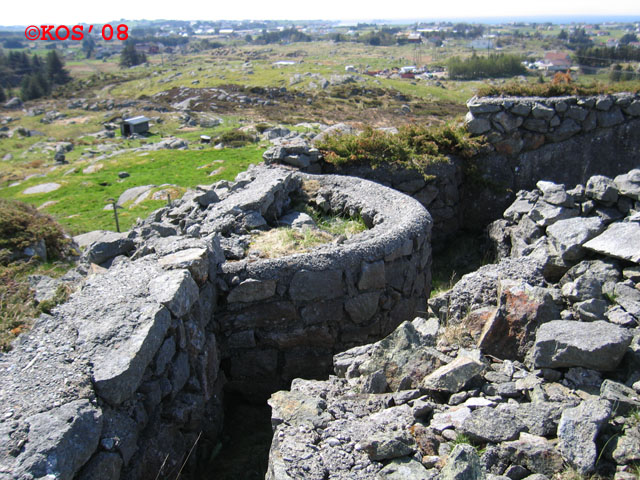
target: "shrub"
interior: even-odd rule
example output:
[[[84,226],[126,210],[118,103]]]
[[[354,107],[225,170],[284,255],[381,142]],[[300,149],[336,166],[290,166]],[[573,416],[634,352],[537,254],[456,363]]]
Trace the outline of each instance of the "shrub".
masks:
[[[255,138],[252,134],[238,130],[232,130],[222,134],[217,137],[216,141],[230,147],[241,147],[251,143],[255,142]]]
[[[627,91],[634,93],[640,91],[640,82],[618,83],[614,85],[609,85],[598,83],[591,85],[581,85],[574,83],[533,83],[512,81],[499,86],[491,85],[485,85],[478,90],[477,95],[486,97],[507,96],[529,96],[550,97],[570,95],[578,95],[582,96],[606,94]]]
[[[33,206],[14,200],[0,199],[0,250],[14,251],[23,249],[44,239],[49,254],[54,257],[64,257],[69,241],[65,236],[61,226],[51,217],[40,212]]]
[[[359,134],[351,134],[335,136],[329,136],[317,144],[318,149],[322,152],[326,161],[335,165],[341,165],[349,163],[367,163],[374,167],[384,163],[419,169],[431,163],[446,160],[448,155],[455,155],[465,158],[469,158],[477,153],[482,144],[482,140],[477,138],[471,138],[465,128],[448,125],[435,127],[430,127],[418,125],[407,125],[400,128],[397,134],[376,130],[369,127]]]

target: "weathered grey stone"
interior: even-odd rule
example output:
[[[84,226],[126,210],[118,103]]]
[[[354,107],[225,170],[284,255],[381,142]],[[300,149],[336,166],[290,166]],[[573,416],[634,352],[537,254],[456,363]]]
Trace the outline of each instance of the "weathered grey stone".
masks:
[[[358,347],[334,356],[334,364],[339,375],[344,371],[347,378],[370,375],[380,371],[384,372],[390,389],[394,391],[417,387],[424,377],[440,366],[450,361],[450,358],[430,347],[422,346],[423,339],[410,322],[403,322],[391,334],[367,348]]]
[[[118,405],[131,396],[139,386],[146,368],[161,345],[170,323],[170,315],[167,309],[157,305],[158,306],[143,309],[138,315],[136,329],[129,337],[120,339],[117,355],[104,351],[100,354],[94,356],[93,382],[99,395],[113,405]],[[82,336],[89,336],[89,333],[82,332]],[[124,331],[118,335],[126,335]]]
[[[438,432],[440,432],[452,428],[458,429],[470,416],[472,410],[465,406],[456,406],[444,412],[436,413],[433,416],[429,425],[430,428]]]
[[[625,113],[629,115],[636,116],[640,116],[640,100],[633,100],[628,106],[624,108]]]
[[[594,277],[589,274],[584,274],[576,279],[574,282],[567,282],[562,287],[562,296],[566,298],[571,302],[587,301],[595,298],[600,299],[602,296],[602,283],[599,279]]]
[[[600,397],[611,402],[615,407],[616,414],[626,415],[631,411],[636,411],[640,410],[640,395],[636,393],[633,389],[622,384],[606,378],[602,384],[600,390]]]
[[[531,113],[533,117],[537,119],[541,119],[550,120],[555,114],[555,110],[545,105],[537,103],[533,107]]]
[[[37,194],[48,193],[58,189],[62,186],[57,183],[49,182],[51,183],[46,183],[30,187],[24,190],[22,194],[26,195]]]
[[[582,246],[586,242],[600,234],[605,228],[605,223],[598,217],[579,217],[564,220],[560,220],[547,228],[547,234],[551,244],[559,255],[566,261],[576,261],[583,257],[586,253]]]
[[[640,264],[640,223],[630,222],[626,223],[622,222],[612,224],[601,234],[585,243],[583,247],[602,254],[631,261]]]
[[[370,459],[374,461],[382,461],[406,456],[412,454],[415,450],[410,441],[411,439],[401,433],[397,433],[385,431],[375,433],[361,442],[362,449],[366,452]]]
[[[620,270],[615,259],[608,259],[584,260],[570,268],[560,280],[560,285],[564,285],[565,283],[575,281],[582,277],[595,279],[601,286],[608,282],[617,282],[620,278]],[[594,289],[592,296],[600,296]],[[601,287],[596,290],[601,292]]]
[[[233,288],[227,297],[227,302],[231,303],[238,302],[243,302],[248,303],[268,299],[275,295],[276,287],[276,280],[261,280],[249,278],[241,282],[237,287]]]
[[[371,319],[378,309],[380,294],[376,292],[372,292],[368,293],[364,293],[350,299],[345,302],[345,309],[354,323],[359,324],[365,323]]]
[[[511,112],[516,115],[523,116],[527,116],[531,111],[531,106],[527,104],[523,103],[515,103],[511,109]]]
[[[597,112],[597,123],[599,127],[603,128],[607,128],[623,123],[625,119],[623,114],[619,107],[616,107],[606,112],[601,111]]]
[[[556,205],[570,207],[574,206],[573,198],[567,194],[566,190],[564,185],[554,183],[547,181],[541,180],[536,183],[536,187],[542,192],[544,201],[551,204]]]
[[[574,307],[580,319],[587,322],[604,319],[604,315],[608,305],[606,301],[601,299],[592,299],[587,300],[574,304]]]
[[[206,208],[211,204],[218,202],[220,199],[214,189],[209,189],[195,196],[194,199],[201,207]]]
[[[531,472],[537,472],[539,474],[525,477],[532,480],[536,477],[552,476],[563,469],[564,462],[561,456],[550,441],[543,437],[521,432],[518,440],[509,442],[505,442],[500,445],[501,456],[505,457],[513,464],[520,465],[526,468]]]
[[[301,212],[291,212],[278,219],[278,224],[292,227],[292,228],[315,227],[316,225],[314,221],[308,214]]]
[[[127,233],[120,233],[104,231],[96,231],[81,235],[73,238],[81,245],[86,242],[91,241],[84,254],[87,260],[92,263],[100,264],[119,255],[127,254],[134,249],[135,245],[133,241],[127,237]]]
[[[460,356],[453,361],[439,368],[425,378],[422,383],[422,387],[429,390],[443,391],[453,393],[460,391],[472,380],[484,372],[484,365],[477,361],[467,357]]]
[[[565,114],[565,117],[581,122],[584,121],[587,116],[588,112],[587,110],[579,106],[571,106]]]
[[[517,193],[516,199],[505,211],[503,215],[504,218],[515,223],[519,220],[522,215],[530,212],[534,206],[539,196],[528,192],[522,191]]]
[[[166,367],[169,362],[173,357],[176,351],[176,346],[175,342],[174,337],[169,337],[164,341],[157,354],[155,364],[155,369],[156,375],[162,375],[165,371]]]
[[[518,116],[514,116],[502,110],[493,117],[494,121],[502,127],[507,134],[515,130],[522,125],[523,121],[522,117]]]
[[[385,265],[383,260],[372,263],[363,262],[361,269],[360,278],[358,282],[358,288],[362,291],[373,289],[381,289],[385,287]]]
[[[50,411],[37,414],[25,419],[29,426],[28,434],[25,444],[16,459],[19,462],[12,474],[17,478],[45,478],[50,475],[56,478],[71,479],[89,459],[97,447],[99,442],[102,425],[102,412],[86,399],[80,399],[65,404]]]
[[[472,114],[492,113],[500,111],[501,107],[497,105],[489,103],[480,102],[476,102],[475,98],[467,102],[467,107]]]
[[[383,480],[429,480],[433,478],[432,476],[421,463],[413,458],[407,457],[397,458],[390,461],[378,474],[378,479]]]
[[[625,428],[624,435],[614,439],[614,449],[612,453],[613,459],[619,464],[631,464],[640,461],[640,425],[634,425],[629,428]]]
[[[594,468],[598,453],[595,441],[601,428],[608,420],[611,414],[611,408],[608,402],[600,400],[590,400],[582,402],[578,407],[566,409],[563,413],[558,427],[559,449],[565,459],[582,475],[592,472]]]
[[[421,335],[423,340],[423,344],[430,345],[435,345],[435,344],[440,326],[440,324],[437,318],[432,317],[427,320],[421,317],[416,317],[411,323],[419,334]]]
[[[188,248],[162,257],[158,260],[160,265],[168,269],[187,269],[198,284],[202,284],[207,280],[209,273],[209,256],[206,248]]]
[[[296,273],[293,278],[289,290],[290,295],[293,301],[300,302],[322,299],[330,299],[335,298],[343,294],[342,279],[342,272],[339,270],[317,271],[311,271],[303,270]]]
[[[606,204],[612,204],[616,202],[618,198],[618,190],[613,180],[608,177],[600,175],[596,175],[589,178],[586,185],[585,193],[588,197]]]
[[[611,323],[622,326],[627,327],[634,327],[637,323],[635,317],[629,313],[619,306],[616,306],[605,312],[605,316]]]
[[[525,424],[517,417],[513,411],[496,408],[486,407],[482,407],[473,411],[469,417],[462,424],[460,428],[461,432],[467,435],[473,440],[481,442],[490,442],[495,443],[517,439],[519,433],[526,430]]]
[[[174,396],[183,389],[189,379],[190,373],[189,358],[187,352],[180,351],[170,366],[169,378],[172,386],[172,393]]]
[[[485,133],[491,130],[491,124],[488,119],[475,117],[473,116],[472,112],[468,112],[465,118],[465,125],[468,131],[473,135],[480,135]]]
[[[640,200],[640,169],[634,169],[625,174],[616,176],[614,182],[620,194],[636,200]],[[640,101],[638,101],[638,102],[640,106]]]
[[[546,119],[528,118],[524,122],[524,128],[531,131],[539,133],[548,133],[548,125]]]
[[[558,127],[551,132],[546,135],[547,138],[553,142],[558,142],[566,140],[573,136],[581,131],[580,125],[570,118],[565,118]]]
[[[126,466],[138,449],[138,431],[139,427],[134,420],[125,414],[117,410],[107,409],[104,413],[104,424],[101,436],[101,445],[107,444],[111,447],[107,450],[116,450],[121,456]]]
[[[149,283],[149,293],[156,301],[164,305],[177,317],[181,317],[188,313],[192,305],[197,301],[199,292],[198,288],[190,273],[186,270],[175,270],[168,272],[153,279]]]
[[[272,425],[274,429],[283,422],[292,425],[297,425],[309,424],[315,427],[325,427],[331,418],[330,414],[326,411],[327,405],[323,399],[311,397],[302,393],[294,391],[278,391],[272,395],[268,402],[272,409]]]
[[[39,303],[56,298],[56,296],[59,286],[64,285],[60,280],[52,278],[46,275],[30,275],[28,279],[31,289],[35,291],[34,300]]]
[[[474,447],[467,444],[458,444],[450,454],[445,465],[440,472],[440,478],[443,480],[485,480],[485,475],[480,464],[480,460]]]
[[[541,200],[539,200],[528,214],[531,219],[539,226],[543,227],[547,227],[558,221],[579,216],[579,212],[577,209],[551,205]]]
[[[577,366],[602,371],[614,370],[622,358],[631,340],[632,336],[627,330],[604,321],[597,321],[589,323],[559,320],[543,324],[538,330],[535,343],[531,354],[533,362],[536,367],[556,368]]]
[[[596,99],[595,106],[596,109],[602,111],[608,111],[613,105],[613,99],[607,96],[601,96]]]

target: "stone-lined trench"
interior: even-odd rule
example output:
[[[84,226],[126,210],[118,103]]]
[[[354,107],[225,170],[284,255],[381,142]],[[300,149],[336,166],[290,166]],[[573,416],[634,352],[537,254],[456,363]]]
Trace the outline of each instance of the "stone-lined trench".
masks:
[[[223,430],[224,394],[239,395],[259,401],[297,377],[324,377],[330,372],[332,355],[353,346],[377,340],[425,308],[431,284],[431,217],[419,203],[435,211],[436,222],[448,236],[464,225],[482,226],[498,216],[511,195],[490,189],[469,188],[459,163],[455,159],[433,180],[426,180],[420,172],[395,172],[378,180],[415,196],[417,201],[381,185],[348,177],[308,175],[285,169],[259,167],[239,175],[235,183],[219,182],[211,188],[192,191],[171,206],[158,211],[125,235],[106,233],[97,235],[84,257],[86,264],[77,271],[86,277],[82,289],[50,315],[40,317],[32,331],[18,339],[12,352],[0,357],[0,478],[38,478],[50,475],[68,479],[173,478],[183,466],[182,476],[210,466],[227,434]],[[477,158],[481,175],[507,188],[522,188],[542,175],[571,184],[595,173],[616,174],[628,170],[638,155],[638,97],[621,95],[590,99],[500,99],[470,102],[471,111],[499,133],[492,136],[496,152]],[[291,197],[310,178],[323,180],[311,203],[339,215],[360,215],[370,229],[340,244],[328,244],[307,253],[269,260],[237,254],[248,232],[271,225],[291,208]],[[574,125],[548,118],[547,132],[537,132],[540,143],[522,144],[522,149],[507,149],[518,135],[527,135],[534,123],[509,126],[513,116],[535,116],[534,109],[546,115],[551,108],[561,120],[580,107],[597,121],[554,138],[555,129]],[[106,271],[89,267],[89,263],[102,265]],[[312,169],[317,172],[325,168],[315,163]],[[370,170],[358,175],[376,177]],[[479,112],[487,102],[491,111]],[[192,445],[198,446],[185,462]]]

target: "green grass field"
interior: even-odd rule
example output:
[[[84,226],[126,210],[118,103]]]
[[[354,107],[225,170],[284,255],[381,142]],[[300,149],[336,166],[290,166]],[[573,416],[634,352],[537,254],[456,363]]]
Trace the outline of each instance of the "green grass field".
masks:
[[[17,186],[0,189],[0,198],[12,198],[40,206],[46,202],[54,202],[42,210],[52,215],[72,234],[98,229],[115,230],[113,212],[103,210],[110,198],[116,199],[128,188],[144,185],[156,185],[155,191],[169,189],[173,198],[187,189],[202,184],[210,184],[222,179],[231,180],[251,164],[260,162],[263,149],[258,146],[249,146],[244,148],[216,150],[209,148],[205,150],[166,150],[147,152],[126,153],[98,162],[102,167],[98,172],[84,174],[83,169],[90,165],[84,161],[58,167],[44,176],[30,179]],[[143,217],[167,203],[164,194],[160,200],[146,200],[133,208],[126,207],[118,210],[122,230],[128,229],[139,217]],[[22,193],[28,187],[52,181],[61,185],[59,189],[49,193],[26,195]],[[120,180],[117,174],[122,171],[128,172],[131,176]],[[214,170],[219,172],[209,177]],[[167,184],[174,187],[160,187]],[[65,174],[73,169],[73,173]]]

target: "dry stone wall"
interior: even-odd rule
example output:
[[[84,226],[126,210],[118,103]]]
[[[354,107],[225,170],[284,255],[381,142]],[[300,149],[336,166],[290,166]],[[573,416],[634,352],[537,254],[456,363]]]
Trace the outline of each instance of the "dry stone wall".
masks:
[[[326,176],[310,176],[282,168],[256,167],[240,175],[235,182],[223,182],[188,193],[172,205],[155,212],[126,234],[87,234],[80,240],[89,244],[76,274],[83,284],[68,302],[38,319],[33,329],[15,342],[13,351],[0,356],[0,479],[119,479],[174,478],[193,445],[203,448],[215,442],[223,421],[223,388],[247,394],[271,393],[297,375],[327,376],[333,353],[387,334],[405,318],[425,309],[430,289],[430,216],[417,202],[400,193],[365,180]],[[239,254],[252,229],[269,229],[292,209],[292,198],[306,185],[314,186],[312,202],[335,214],[361,215],[369,230],[301,254],[272,259]],[[197,454],[190,456],[183,474],[196,470]]]
[[[620,93],[615,95],[556,97],[552,98],[522,97],[473,98],[468,103],[467,127],[472,133],[485,135],[490,143],[493,151],[473,158],[478,178],[467,179],[460,194],[464,225],[470,228],[480,228],[500,217],[502,211],[510,205],[518,191],[534,189],[537,181],[544,180],[565,184],[568,188],[585,183],[592,175],[605,175],[612,178],[637,167],[640,156],[640,94]]]
[[[590,176],[598,174],[614,177],[637,167],[640,156],[640,94],[620,93],[616,95],[551,97],[474,97],[468,103],[469,110],[465,123],[471,134],[486,136],[489,146],[472,159],[464,160],[456,158],[426,166],[424,170],[404,169],[389,165],[372,168],[366,165],[334,165],[324,162],[312,139],[290,133],[287,137],[272,139],[273,146],[264,153],[264,162],[287,164],[311,173],[334,173],[369,179],[408,194],[420,202],[431,213],[434,222],[433,239],[436,249],[462,228],[480,229],[499,217],[514,199],[516,191],[533,189],[538,180],[550,180],[570,187],[587,181]],[[321,133],[319,137],[343,133],[354,133],[349,126],[338,124]]]

